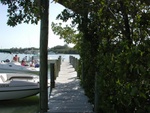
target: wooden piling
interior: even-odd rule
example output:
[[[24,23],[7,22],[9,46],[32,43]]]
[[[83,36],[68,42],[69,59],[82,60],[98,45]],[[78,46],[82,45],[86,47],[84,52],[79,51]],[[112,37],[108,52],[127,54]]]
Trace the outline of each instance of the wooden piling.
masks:
[[[52,88],[55,88],[55,70],[54,66],[55,64],[54,63],[50,63],[50,79],[51,81],[50,92],[52,91]]]

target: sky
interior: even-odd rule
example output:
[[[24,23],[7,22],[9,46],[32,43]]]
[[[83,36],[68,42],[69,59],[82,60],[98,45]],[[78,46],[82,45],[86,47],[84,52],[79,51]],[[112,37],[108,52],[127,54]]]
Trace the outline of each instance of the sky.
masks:
[[[8,18],[7,15],[7,6],[0,4],[0,49],[4,49],[15,48],[27,48],[32,47],[39,48],[40,42],[40,23],[39,21],[38,25],[32,24],[18,24],[17,26],[13,27],[8,26],[7,23]],[[48,48],[51,48],[58,45],[62,45],[66,44],[63,39],[59,39],[59,36],[55,35],[51,29],[51,23],[54,22],[61,22],[58,20],[56,20],[57,15],[61,13],[62,10],[63,12],[64,7],[61,5],[57,3],[51,3],[50,1],[49,19],[49,37]],[[70,46],[72,46],[71,44]]]

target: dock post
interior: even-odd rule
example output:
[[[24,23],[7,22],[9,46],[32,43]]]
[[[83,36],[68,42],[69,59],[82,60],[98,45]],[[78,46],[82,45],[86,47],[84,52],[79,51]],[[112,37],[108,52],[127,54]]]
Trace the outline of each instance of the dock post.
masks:
[[[51,94],[52,88],[56,87],[55,86],[55,70],[54,66],[55,64],[54,63],[50,63],[50,76],[51,76],[50,80],[51,80],[50,92]]]
[[[98,109],[99,102],[98,89],[98,82],[97,84],[98,80],[97,82],[98,77],[98,73],[96,71],[95,76],[95,94],[94,105],[94,109],[95,113],[98,113],[99,110]]]

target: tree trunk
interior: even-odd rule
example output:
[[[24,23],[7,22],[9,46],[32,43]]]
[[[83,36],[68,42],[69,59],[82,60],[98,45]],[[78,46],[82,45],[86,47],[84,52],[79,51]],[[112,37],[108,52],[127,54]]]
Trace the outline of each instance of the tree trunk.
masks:
[[[48,68],[47,61],[47,56],[48,40],[48,33],[49,17],[48,19],[49,15],[49,0],[41,0],[41,20],[40,35],[40,76],[39,74],[40,78],[40,113],[42,113],[47,112],[48,108],[48,96],[47,81],[47,72]]]
[[[131,46],[132,42],[132,40],[130,35],[131,35],[129,21],[127,13],[126,9],[127,11],[127,9],[122,0],[121,2],[120,0],[120,4],[123,16],[124,23],[125,29],[125,34],[124,34],[126,39],[127,39],[129,47]]]

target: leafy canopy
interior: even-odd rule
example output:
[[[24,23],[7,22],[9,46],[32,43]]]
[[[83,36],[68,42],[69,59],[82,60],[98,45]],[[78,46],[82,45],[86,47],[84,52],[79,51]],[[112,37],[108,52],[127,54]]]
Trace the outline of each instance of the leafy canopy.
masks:
[[[26,23],[37,24],[40,18],[40,10],[38,6],[39,4],[40,3],[36,0],[36,2],[33,0],[1,0],[1,2],[3,5],[7,5],[8,7],[7,11],[8,13],[8,19],[7,23],[8,25],[13,27],[17,25],[17,24]]]

